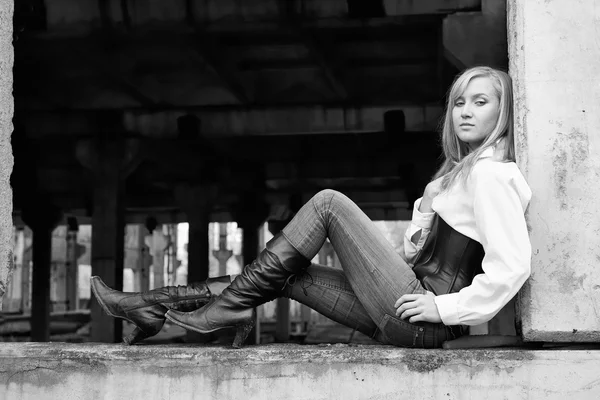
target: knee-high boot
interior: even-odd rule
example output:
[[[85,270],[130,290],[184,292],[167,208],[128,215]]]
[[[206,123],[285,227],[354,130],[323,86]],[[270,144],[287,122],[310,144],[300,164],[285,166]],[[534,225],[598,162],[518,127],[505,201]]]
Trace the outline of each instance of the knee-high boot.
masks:
[[[255,317],[254,307],[279,297],[289,277],[303,271],[310,265],[310,261],[300,254],[287,240],[280,232],[267,243],[266,247],[251,264],[245,266],[242,271],[223,292],[220,296],[211,298],[207,305],[195,311],[185,313],[173,310],[169,310],[166,315],[167,319],[187,329],[202,333],[209,333],[223,328],[236,327],[237,331],[232,347],[240,348],[254,325]]]
[[[208,303],[211,297],[219,295],[231,282],[230,276],[224,276],[216,278],[210,278],[204,282],[191,284],[186,286],[172,286],[159,288],[144,292],[135,293],[131,292],[123,292],[109,288],[98,276],[93,276],[90,281],[93,293],[104,311],[110,316],[127,320],[136,326],[133,332],[123,339],[124,343],[131,345],[139,341],[157,334],[165,323],[165,313],[170,309],[186,311],[196,310]]]

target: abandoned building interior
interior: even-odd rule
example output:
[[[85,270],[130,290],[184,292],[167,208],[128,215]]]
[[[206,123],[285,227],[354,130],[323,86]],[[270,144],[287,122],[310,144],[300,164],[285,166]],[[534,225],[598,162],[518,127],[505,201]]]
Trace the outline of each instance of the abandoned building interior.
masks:
[[[103,313],[89,292],[89,276],[98,275],[111,287],[132,291],[204,280],[208,277],[237,272],[272,235],[280,231],[304,202],[321,189],[332,188],[349,195],[398,247],[412,207],[436,169],[440,155],[438,128],[447,89],[458,72],[476,64],[508,69],[505,1],[459,0],[449,1],[285,0],[91,1],[16,0],[14,19],[14,168],[11,180],[14,196],[14,273],[6,289],[0,321],[0,341],[71,341],[118,342],[132,327]],[[363,342],[370,341],[285,298],[262,306],[253,342]],[[513,302],[493,320],[471,332],[515,335]],[[154,341],[205,342],[220,340],[219,335],[204,337],[168,326]],[[314,261],[335,266],[338,261],[327,245]]]

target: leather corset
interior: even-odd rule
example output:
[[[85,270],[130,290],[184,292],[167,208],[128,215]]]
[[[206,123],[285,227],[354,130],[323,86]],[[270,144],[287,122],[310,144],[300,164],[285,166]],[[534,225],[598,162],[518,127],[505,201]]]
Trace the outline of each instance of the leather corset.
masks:
[[[415,263],[413,270],[425,289],[439,295],[457,292],[463,288],[470,285],[475,276],[483,272],[481,265],[485,253],[480,243],[458,232],[452,228],[438,215],[435,219],[431,232],[425,243],[422,251]]]

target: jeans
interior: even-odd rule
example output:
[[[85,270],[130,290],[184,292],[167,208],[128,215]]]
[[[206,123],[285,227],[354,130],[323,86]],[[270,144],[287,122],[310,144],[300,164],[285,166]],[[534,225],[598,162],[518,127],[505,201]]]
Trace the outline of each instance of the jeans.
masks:
[[[306,305],[331,319],[365,334],[380,342],[404,347],[437,348],[445,341],[460,336],[460,328],[430,323],[410,323],[395,316],[394,304],[403,294],[425,294],[426,292],[410,267],[400,256],[379,230],[357,205],[343,194],[333,190],[322,190],[303,206],[281,233],[297,251],[309,260],[315,257],[328,237],[340,260],[343,271],[313,263],[305,272],[294,277],[284,290],[283,295]]]

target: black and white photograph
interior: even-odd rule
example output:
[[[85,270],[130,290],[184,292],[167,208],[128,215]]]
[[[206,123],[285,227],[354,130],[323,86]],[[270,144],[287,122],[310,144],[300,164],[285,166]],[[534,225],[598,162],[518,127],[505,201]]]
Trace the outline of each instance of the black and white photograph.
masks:
[[[0,0],[0,400],[365,399],[598,400],[600,391],[600,0]]]

